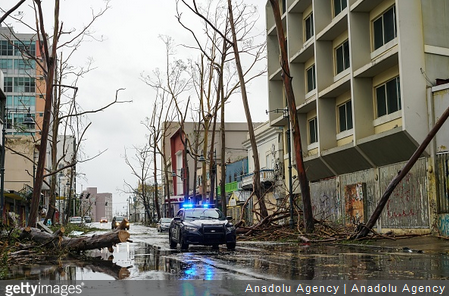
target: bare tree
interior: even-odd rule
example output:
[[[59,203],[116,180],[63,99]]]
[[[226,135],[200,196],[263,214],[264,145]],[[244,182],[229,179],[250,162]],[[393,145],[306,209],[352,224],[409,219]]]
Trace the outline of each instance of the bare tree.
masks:
[[[180,109],[183,109],[182,102],[184,98],[183,94],[189,91],[191,84],[191,78],[188,74],[187,70],[188,68],[184,61],[179,59],[173,59],[175,52],[174,40],[168,36],[159,36],[165,46],[166,59],[165,62],[165,68],[163,72],[158,69],[154,70],[152,76],[147,75],[143,77],[143,81],[157,91],[156,100],[153,107],[153,112],[152,116],[146,125],[151,135],[151,144],[154,149],[153,156],[155,160],[158,151],[164,159],[164,164],[166,164],[165,147],[161,147],[161,141],[165,136],[168,131],[166,126],[162,129],[162,125],[164,122],[168,124],[172,121],[167,119],[173,117],[176,112],[180,118],[181,138],[183,142],[184,125],[185,117]],[[182,177],[187,196],[189,191],[187,184],[189,184],[188,175]],[[163,172],[166,180],[168,186],[168,180],[171,176],[171,170],[164,168]],[[169,189],[166,192],[168,203],[168,208],[171,209]],[[187,158],[186,149],[185,148],[183,158],[185,162]],[[155,162],[154,168],[155,180],[156,178],[157,166]],[[188,110],[188,101],[185,105],[185,109]],[[175,109],[171,110],[172,105]]]
[[[131,170],[133,175],[137,178],[138,182],[138,186],[136,187],[124,181],[126,186],[129,188],[130,192],[142,202],[144,206],[145,212],[145,216],[149,218],[150,222],[152,219],[152,205],[154,208],[155,205],[152,201],[150,204],[151,198],[151,190],[149,184],[151,177],[151,166],[153,161],[151,147],[147,144],[142,147],[133,146],[133,150],[135,151],[134,156],[130,158],[125,149],[125,162]],[[132,160],[137,161],[137,166],[133,165]]]
[[[88,30],[97,18],[103,15],[109,7],[107,1],[104,9],[97,13],[93,13],[90,23],[79,31],[63,31],[62,22],[59,18],[60,10],[60,0],[54,0],[53,23],[53,31],[49,35],[44,24],[45,15],[41,0],[33,0],[33,7],[36,21],[34,29],[42,55],[39,59],[30,54],[24,46],[26,56],[35,60],[37,66],[42,72],[45,83],[44,98],[44,114],[42,126],[40,126],[39,153],[37,162],[35,179],[31,203],[30,215],[28,221],[28,226],[35,226],[38,213],[41,188],[47,177],[51,176],[51,206],[46,219],[52,218],[55,209],[54,204],[54,186],[57,173],[65,169],[69,169],[70,186],[74,183],[75,173],[74,167],[79,161],[77,157],[82,137],[90,124],[84,127],[80,126],[80,118],[87,114],[101,111],[118,102],[118,92],[122,89],[117,90],[115,100],[108,104],[95,110],[85,111],[81,110],[76,100],[77,89],[76,84],[64,84],[64,79],[69,76],[68,72],[73,73],[73,67],[65,73],[64,68],[68,65],[68,60],[81,44],[85,37],[90,35]],[[69,132],[73,135],[78,132],[78,141],[73,143],[74,151],[72,158],[61,165],[61,161],[64,157],[56,159],[57,134],[61,132],[61,127],[65,135]],[[72,89],[72,94],[66,103],[67,107],[63,113],[61,99],[65,89]],[[53,168],[45,168],[47,146],[51,145]],[[2,22],[25,1],[21,1],[0,18]],[[67,48],[69,53],[66,60],[62,60],[62,51]],[[78,80],[87,70],[81,70],[74,80]],[[69,201],[74,196],[69,191]],[[33,30],[33,26],[25,24],[29,28]],[[53,129],[50,136],[50,125]],[[58,74],[58,60],[60,66]],[[69,36],[66,40],[63,37]]]
[[[151,118],[147,119],[145,124],[148,130],[150,131],[149,144],[153,152],[153,174],[155,186],[155,197],[159,197],[158,190],[158,172],[162,172],[162,176],[167,187],[164,190],[168,199],[168,207],[170,210],[170,194],[168,186],[170,176],[168,168],[164,164],[163,169],[158,169],[157,154],[160,154],[166,164],[165,141],[165,137],[168,136],[168,125],[171,121],[167,120],[172,114],[171,110],[172,103],[171,99],[166,107],[166,95],[162,93],[161,97],[157,95],[153,107],[153,112]],[[157,211],[158,219],[162,217],[160,209],[159,200],[156,199],[155,202]]]
[[[243,41],[240,48],[233,47],[234,42],[225,36],[232,35],[229,19],[229,11],[219,0],[216,7],[212,7],[212,1],[203,9],[193,0],[191,5],[186,1],[180,0],[188,9],[204,21],[204,32],[207,37],[205,41],[201,40],[200,35],[181,21],[182,14],[178,11],[178,22],[191,33],[196,43],[196,47],[202,54],[201,63],[197,63],[199,78],[193,80],[199,82],[197,94],[200,99],[200,106],[214,107],[207,109],[203,107],[202,110],[208,110],[202,114],[204,132],[203,153],[208,152],[210,172],[215,167],[216,161],[214,154],[214,147],[217,116],[221,109],[221,139],[222,143],[221,160],[221,189],[223,200],[222,206],[224,210],[226,205],[225,192],[225,149],[224,110],[226,101],[236,90],[246,91],[241,85],[263,74],[265,70],[250,74],[254,67],[263,57],[265,46],[252,43],[253,38],[249,35],[255,23],[249,20],[249,14],[254,15],[254,11],[247,11],[248,6],[242,5],[234,24],[234,33],[239,35],[239,41]],[[234,62],[241,56],[236,57],[235,52],[246,54],[251,57],[252,62],[245,72],[241,71],[241,63],[236,63],[236,67],[229,67],[231,60],[230,50],[234,51]],[[255,169],[257,183],[254,188],[259,200],[262,204],[261,209],[263,215],[267,214],[263,199],[260,190],[260,180],[259,176],[260,170]],[[211,192],[210,199],[213,199],[214,185],[214,180],[211,180]],[[212,85],[216,99],[211,103],[213,94],[209,92]],[[253,129],[252,121],[249,117],[249,130]],[[210,130],[212,139],[209,141],[207,137]],[[242,73],[242,79],[234,79]],[[206,172],[203,165],[203,177]],[[255,162],[258,168],[258,161],[256,157]],[[207,67],[206,62],[204,58],[207,58]],[[206,187],[204,182],[202,187]],[[205,182],[205,176],[202,181]]]
[[[230,25],[232,34],[232,43],[234,51],[235,59],[239,76],[242,96],[242,100],[248,124],[248,128],[249,134],[251,141],[250,141],[253,153],[254,163],[254,171],[253,192],[258,199],[262,218],[263,217],[267,217],[268,215],[267,209],[264,201],[261,188],[260,177],[260,165],[258,157],[258,149],[255,137],[251,115],[249,108],[248,98],[247,96],[246,85],[239,52],[238,45],[238,41],[236,33],[233,14],[232,1],[228,0],[229,18]]]
[[[296,110],[296,104],[292,86],[292,78],[290,75],[289,65],[286,46],[286,42],[279,6],[278,0],[270,0],[270,2],[273,12],[276,25],[278,39],[281,55],[281,60],[282,76],[283,82],[288,104],[289,116],[291,122],[289,123],[293,128],[294,134],[295,153],[298,173],[302,196],[303,204],[304,221],[305,227],[307,233],[313,232],[314,228],[314,221],[311,201],[309,184],[303,162],[302,147],[300,133],[298,116]]]

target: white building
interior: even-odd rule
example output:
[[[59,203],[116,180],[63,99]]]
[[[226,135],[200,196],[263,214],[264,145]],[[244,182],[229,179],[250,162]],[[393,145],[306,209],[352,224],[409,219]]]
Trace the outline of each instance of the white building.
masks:
[[[447,0],[286,0],[281,2],[282,19],[286,35],[291,73],[299,119],[305,168],[309,179],[316,211],[314,215],[324,218],[344,219],[348,225],[352,223],[357,215],[356,223],[362,223],[371,215],[380,197],[389,183],[426,137],[435,120],[433,103],[434,99],[428,89],[449,78],[449,24]],[[435,153],[448,151],[442,145],[433,150],[429,147],[416,164],[400,188],[396,189],[378,224],[379,229],[410,229],[416,231],[428,231],[431,227],[431,204],[442,204],[430,201],[441,198],[431,191],[433,181],[426,173],[433,164]],[[271,6],[267,0],[266,9],[269,94],[269,109],[286,107],[279,61],[279,46]],[[287,123],[281,114],[270,113],[270,125],[287,128]],[[449,206],[438,206],[437,213],[449,212]],[[355,194],[355,188],[361,188],[360,194]],[[363,202],[355,204],[355,200],[361,198]]]

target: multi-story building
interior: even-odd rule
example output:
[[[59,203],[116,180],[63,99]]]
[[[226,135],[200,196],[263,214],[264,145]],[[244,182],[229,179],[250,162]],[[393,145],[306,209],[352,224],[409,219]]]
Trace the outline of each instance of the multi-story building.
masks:
[[[197,200],[201,195],[205,202],[210,194],[211,184],[215,189],[219,183],[221,172],[221,153],[222,149],[221,140],[221,132],[218,126],[215,132],[214,142],[212,146],[212,128],[209,132],[208,137],[207,151],[203,151],[204,136],[205,132],[202,128],[198,128],[196,123],[188,122],[184,123],[184,131],[182,131],[180,124],[175,122],[168,122],[164,124],[167,132],[165,137],[165,167],[169,169],[170,179],[169,189],[171,198],[170,203],[171,211],[167,209],[168,205],[167,198],[164,203],[164,214],[169,215],[177,210],[186,197],[196,196]],[[226,141],[225,154],[226,162],[231,162],[247,156],[247,150],[242,146],[242,142],[246,140],[247,132],[247,123],[239,123],[226,123],[225,128]],[[211,149],[215,159],[216,169],[214,173],[210,172],[208,162]],[[206,188],[202,188],[202,175],[201,170],[204,165],[206,168]],[[196,136],[200,144],[197,151],[194,152]],[[187,137],[192,145],[185,148],[184,144]],[[195,176],[197,174],[196,183],[196,188],[193,188]],[[210,184],[212,175],[214,176],[214,183]],[[204,159],[203,163],[199,159]],[[260,125],[257,122],[255,126]]]
[[[282,170],[285,156],[284,151],[284,145],[283,128],[271,126],[268,121],[258,126],[254,130],[259,159],[260,173],[260,181],[266,207],[269,213],[278,208],[278,201],[285,197],[284,171]],[[234,193],[234,198],[237,198],[240,202],[250,196],[253,190],[254,174],[254,153],[251,146],[249,135],[243,145],[248,151],[248,170],[246,174],[241,177],[240,190]],[[248,204],[245,222],[251,224],[258,221],[260,217],[256,215],[251,215],[253,209],[259,209],[257,198],[253,197],[253,202]],[[231,200],[229,206],[235,202]],[[235,214],[234,212],[233,216],[236,220]]]
[[[45,86],[45,82],[42,69],[37,66],[36,60],[42,59],[39,49],[39,43],[35,34],[15,33],[12,28],[6,27],[0,27],[0,69],[4,74],[4,81],[3,86],[6,99],[7,132],[8,136],[17,135],[34,135],[39,139],[39,130],[42,125],[43,119]],[[24,119],[29,113],[36,123],[32,130],[21,128]]]
[[[97,187],[89,187],[83,191],[82,195],[85,198],[81,200],[83,211],[85,215],[91,216],[93,222],[98,222],[102,217],[106,217],[111,222],[113,215],[113,206],[112,193],[98,193]]]
[[[5,173],[3,186],[6,192],[15,195],[10,198],[6,195],[5,206],[6,211],[15,211],[21,218],[26,210],[14,208],[20,196],[25,197],[31,194],[35,173],[35,167],[31,160],[37,160],[37,147],[40,136],[39,129],[42,125],[44,104],[43,93],[45,93],[45,81],[42,77],[42,71],[37,65],[36,60],[41,59],[36,35],[16,33],[12,29],[0,26],[0,70],[4,75],[2,82],[3,91],[6,97],[5,103],[2,107],[1,120],[5,125],[5,142],[7,147],[4,160]],[[31,126],[23,123],[27,121],[36,123]],[[19,191],[19,195],[14,193]]]
[[[384,190],[426,137],[435,120],[432,93],[429,88],[449,78],[449,39],[446,33],[449,28],[449,8],[446,0],[285,0],[280,2],[289,61],[301,133],[301,141],[305,167],[311,186],[315,215],[322,218],[343,219],[350,224],[364,222],[371,214]],[[436,153],[446,152],[447,148],[435,146],[426,150],[400,187],[395,190],[377,225],[379,229],[408,229],[428,231],[431,227],[432,212],[448,212],[448,208],[430,209],[436,198],[431,191],[433,186],[427,173],[433,170]],[[281,77],[280,54],[274,19],[270,4],[267,0],[266,8],[269,102],[269,109],[285,108],[286,104]],[[287,128],[287,123],[281,114],[270,113],[270,125]]]
[[[68,166],[76,160],[75,145],[75,136],[68,136],[58,135],[56,142],[56,159],[58,163],[57,168],[60,171],[57,175],[57,186],[55,186],[57,193],[56,201],[57,217],[63,214],[68,214],[68,216],[79,216],[80,209],[75,206],[75,202],[76,174],[76,166]],[[48,200],[45,200],[44,205],[45,209],[48,205]],[[71,202],[70,207],[68,205],[69,201]]]

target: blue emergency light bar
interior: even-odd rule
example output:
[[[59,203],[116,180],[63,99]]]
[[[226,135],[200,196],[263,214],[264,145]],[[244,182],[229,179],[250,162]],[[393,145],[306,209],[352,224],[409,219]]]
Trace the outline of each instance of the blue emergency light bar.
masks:
[[[211,206],[209,205],[211,204],[205,203],[201,205],[195,205],[191,203],[187,202],[182,204],[182,208],[193,208],[197,207],[208,208]]]

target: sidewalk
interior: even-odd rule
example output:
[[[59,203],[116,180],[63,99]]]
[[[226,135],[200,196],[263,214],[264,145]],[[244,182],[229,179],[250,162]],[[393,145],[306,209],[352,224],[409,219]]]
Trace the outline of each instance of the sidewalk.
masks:
[[[400,237],[395,239],[379,239],[371,241],[367,244],[363,243],[364,246],[369,246],[383,248],[392,249],[396,251],[407,252],[429,253],[442,254],[449,254],[449,239],[445,239],[436,237],[429,235],[424,236],[420,236],[403,238]]]

